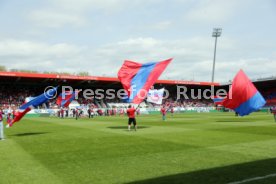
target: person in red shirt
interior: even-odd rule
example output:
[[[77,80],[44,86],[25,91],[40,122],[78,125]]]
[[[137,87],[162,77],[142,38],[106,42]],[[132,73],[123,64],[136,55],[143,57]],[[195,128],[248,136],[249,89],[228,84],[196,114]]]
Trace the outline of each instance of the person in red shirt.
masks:
[[[64,109],[62,107],[60,111],[61,115],[61,118],[64,118]]]
[[[0,110],[0,122],[4,121],[3,120],[3,114],[4,114],[1,108]]]
[[[166,115],[167,111],[165,107],[166,106],[162,106],[162,108],[160,109],[162,116],[163,121],[167,120],[166,119]]]
[[[9,111],[7,114],[7,124],[10,124],[12,121],[12,115]]]
[[[134,108],[130,105],[129,105],[127,110],[127,114],[129,118],[128,121],[128,128],[129,132],[130,130],[132,122],[133,124],[136,132],[137,128],[135,115],[136,109]]]

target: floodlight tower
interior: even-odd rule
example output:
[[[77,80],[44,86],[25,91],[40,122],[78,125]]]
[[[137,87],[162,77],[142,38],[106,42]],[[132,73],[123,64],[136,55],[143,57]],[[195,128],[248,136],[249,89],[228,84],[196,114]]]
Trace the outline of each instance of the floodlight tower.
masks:
[[[216,55],[217,38],[221,36],[222,30],[222,28],[214,28],[213,30],[212,37],[215,37],[215,41],[214,56],[213,60],[212,75],[212,82],[214,82],[215,67]]]

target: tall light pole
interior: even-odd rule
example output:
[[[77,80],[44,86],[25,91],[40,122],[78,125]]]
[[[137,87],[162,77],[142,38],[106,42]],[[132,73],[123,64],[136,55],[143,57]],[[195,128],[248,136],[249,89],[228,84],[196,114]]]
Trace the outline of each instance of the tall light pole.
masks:
[[[222,30],[222,28],[214,28],[213,30],[212,37],[215,37],[215,41],[214,56],[213,60],[212,75],[212,82],[214,82],[215,67],[216,55],[217,38],[221,36]]]

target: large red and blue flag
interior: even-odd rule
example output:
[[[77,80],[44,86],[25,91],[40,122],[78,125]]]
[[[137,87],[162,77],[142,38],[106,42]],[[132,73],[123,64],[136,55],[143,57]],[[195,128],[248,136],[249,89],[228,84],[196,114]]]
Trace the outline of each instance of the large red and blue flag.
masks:
[[[70,103],[74,100],[75,100],[76,94],[79,92],[71,91],[64,91],[66,92],[62,92],[58,97],[56,103],[58,105],[61,107],[68,107]]]
[[[128,97],[127,98],[127,102],[132,103],[138,104],[142,102],[147,96],[147,93],[151,87],[166,68],[168,64],[172,61],[172,58],[164,61],[158,62],[154,62],[143,64],[127,60],[124,62],[122,66],[118,72],[118,77],[127,93]]]
[[[16,112],[15,117],[8,125],[7,123],[7,128],[10,127],[16,122],[20,121],[22,117],[32,109],[37,107],[42,104],[47,102],[48,100],[54,98],[57,92],[57,87],[54,88],[52,88],[46,91],[42,94],[38,96],[33,98],[33,99],[28,102],[24,104],[19,108],[17,114]]]
[[[265,105],[266,101],[250,80],[243,71],[244,70],[240,70],[237,74],[233,80],[232,85],[228,94],[226,98],[223,100],[222,105],[225,107],[233,110],[241,116],[247,115],[258,110]]]

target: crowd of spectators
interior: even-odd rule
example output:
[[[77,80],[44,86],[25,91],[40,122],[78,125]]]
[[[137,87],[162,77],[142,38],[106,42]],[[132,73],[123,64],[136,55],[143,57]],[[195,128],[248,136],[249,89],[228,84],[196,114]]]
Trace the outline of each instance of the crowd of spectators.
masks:
[[[4,86],[0,87],[0,106],[4,107],[8,106],[12,106],[16,108],[20,106],[25,102],[25,98],[28,97],[35,96],[41,94],[41,90],[37,89],[17,88],[16,87],[8,88]],[[182,108],[191,107],[210,107],[214,106],[213,101],[210,99],[182,99],[178,100],[174,97],[170,97],[170,98],[163,100],[163,104],[162,105],[174,107],[184,107]],[[96,108],[100,107],[103,108],[109,108],[108,104],[111,103],[119,103],[123,101],[117,98],[113,99],[94,100],[96,99],[86,99],[81,95],[83,94],[79,94],[77,101],[80,105],[88,106],[92,106]],[[272,104],[272,105],[276,105],[276,89],[271,89],[271,90],[263,92],[262,93],[267,101],[267,105]],[[52,99],[47,104],[43,105],[48,108],[54,108],[57,106],[56,103],[56,99]],[[149,104],[154,107],[159,106],[154,104]]]
[[[0,88],[0,102],[1,106],[13,106],[17,107],[23,104],[25,100],[26,97],[34,96],[35,92],[32,90],[30,90],[22,88],[6,88],[3,86],[1,87]]]
[[[275,106],[276,104],[276,88],[274,88],[269,90],[263,91],[261,92],[266,100],[267,102],[266,106]]]

